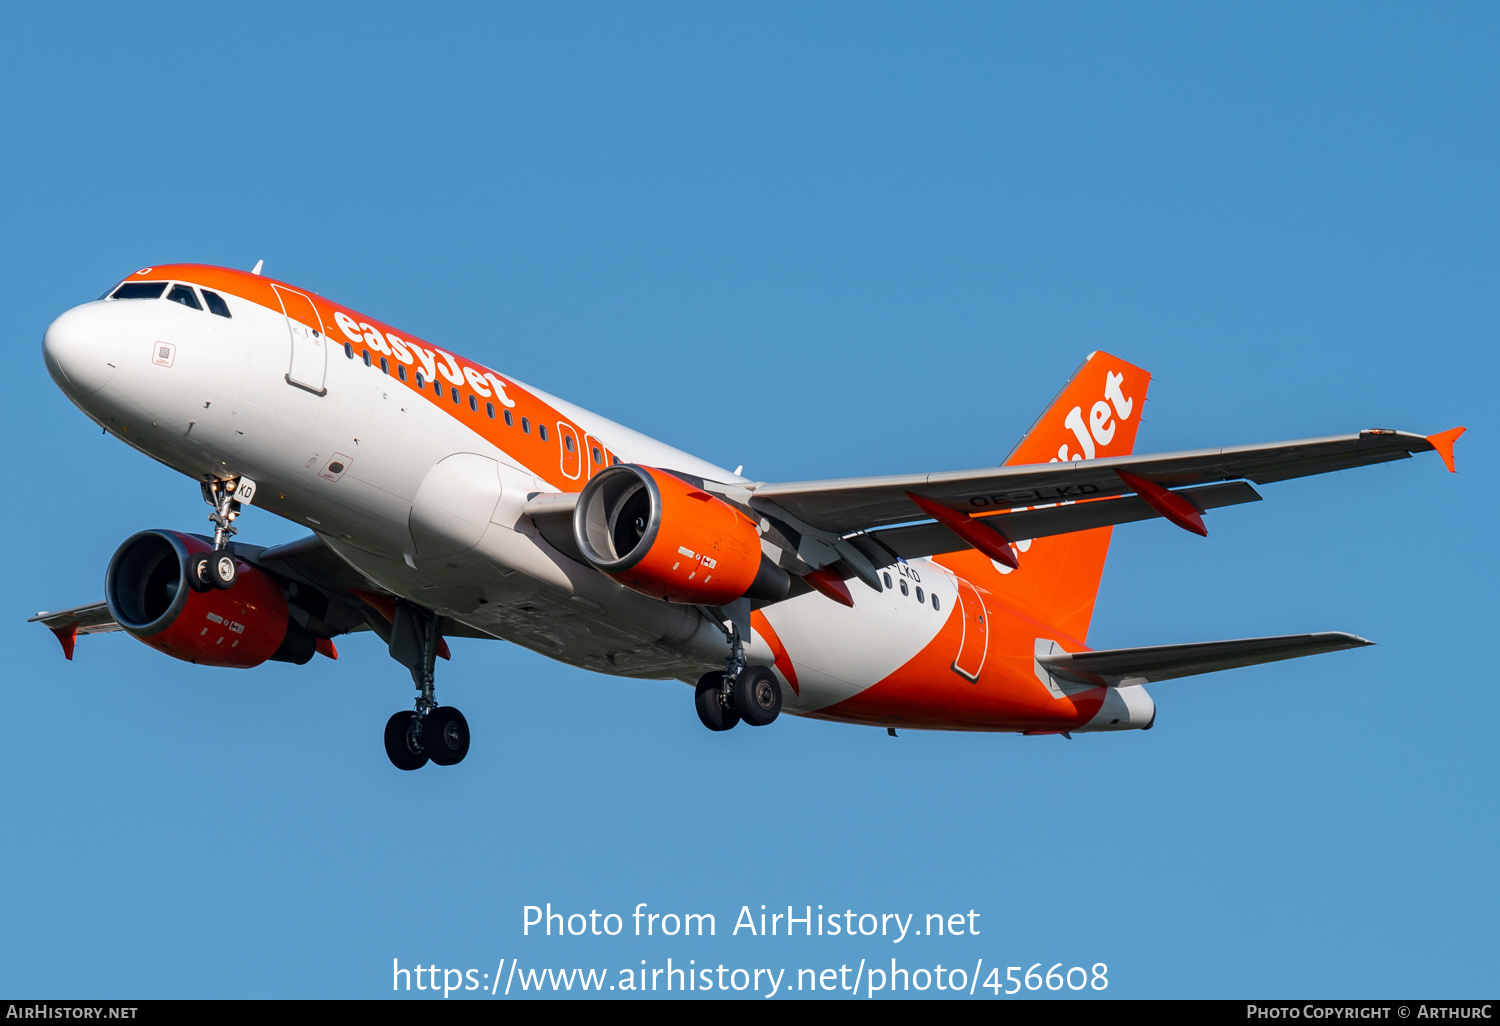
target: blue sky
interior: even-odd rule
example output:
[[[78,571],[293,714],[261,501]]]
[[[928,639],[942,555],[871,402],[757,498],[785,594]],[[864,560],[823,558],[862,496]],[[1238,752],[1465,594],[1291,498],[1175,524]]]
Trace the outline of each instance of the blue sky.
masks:
[[[0,217],[10,369],[0,416],[7,451],[3,617],[9,726],[0,754],[0,873],[6,881],[0,992],[41,996],[382,996],[393,959],[451,968],[699,964],[822,968],[898,957],[903,965],[1109,965],[1110,996],[1482,996],[1497,984],[1493,687],[1497,209],[1497,11],[1480,4],[915,5],[803,5],[31,6],[10,11],[0,67]],[[1159,685],[1154,731],[1078,738],[903,734],[785,718],[770,729],[709,735],[680,684],[606,680],[502,643],[455,642],[438,693],[467,712],[476,747],[459,769],[398,774],[379,744],[385,717],[409,703],[410,681],[370,635],[345,640],[340,661],[224,672],[174,662],[121,635],[83,640],[72,664],[27,614],[99,598],[109,554],[138,528],[206,528],[196,486],[94,431],[47,379],[38,347],[47,322],[140,265],[184,259],[248,267],[266,269],[757,479],[782,480],[985,466],[999,461],[1087,352],[1106,348],[1156,375],[1138,452],[1265,441],[1389,426],[1426,433],[1466,423],[1454,477],[1433,458],[1264,488],[1266,502],[1212,513],[1206,542],[1158,522],[1118,529],[1089,641],[1098,648],[1318,630],[1354,630],[1380,647]],[[980,911],[981,935],[889,941],[725,937],[742,904],[906,913]],[[562,910],[715,912],[714,940],[521,937],[522,906],[549,902]],[[239,537],[260,544],[295,538],[298,528],[252,510]]]

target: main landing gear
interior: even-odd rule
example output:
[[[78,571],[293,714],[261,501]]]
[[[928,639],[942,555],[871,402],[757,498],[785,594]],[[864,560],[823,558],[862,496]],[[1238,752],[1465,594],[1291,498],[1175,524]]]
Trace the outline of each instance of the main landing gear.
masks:
[[[397,712],[387,722],[384,734],[386,752],[393,765],[402,770],[416,770],[430,762],[442,766],[455,765],[463,760],[470,748],[470,733],[466,719],[457,708],[438,706],[435,700],[435,663],[439,641],[438,617],[429,610],[398,599],[389,644],[391,656],[410,668],[418,692],[414,711]]]
[[[196,554],[189,563],[188,584],[194,591],[205,592],[213,588],[224,590],[232,588],[237,580],[237,561],[228,548],[228,539],[237,533],[232,523],[240,513],[242,501],[252,501],[256,484],[248,478],[233,478],[227,479],[207,478],[201,485],[204,501],[214,508],[208,519],[215,524],[213,552]]]
[[[695,706],[701,721],[708,729],[715,731],[730,730],[742,720],[752,726],[768,725],[776,719],[781,709],[782,699],[779,681],[774,672],[764,666],[746,666],[744,658],[743,643],[732,623],[726,632],[732,650],[726,662],[726,670],[710,672],[699,679],[695,691]]]

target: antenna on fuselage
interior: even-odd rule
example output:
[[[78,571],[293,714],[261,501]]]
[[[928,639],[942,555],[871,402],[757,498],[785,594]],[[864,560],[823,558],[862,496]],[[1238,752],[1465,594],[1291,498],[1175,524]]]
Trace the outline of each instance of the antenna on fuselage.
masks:
[[[260,275],[264,264],[264,259],[258,261],[250,273],[253,275]]]

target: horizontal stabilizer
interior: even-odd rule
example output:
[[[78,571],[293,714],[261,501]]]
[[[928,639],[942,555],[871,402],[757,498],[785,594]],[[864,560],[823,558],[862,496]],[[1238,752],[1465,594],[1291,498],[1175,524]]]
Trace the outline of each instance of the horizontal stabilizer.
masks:
[[[1371,641],[1343,632],[1322,632],[1309,634],[1243,639],[1213,642],[1038,655],[1036,661],[1054,676],[1073,683],[1112,686],[1156,682],[1175,678],[1371,645]]]
[[[1157,518],[1159,513],[1138,495],[1118,498],[1063,504],[976,517],[972,521],[997,531],[1006,541],[1014,542]],[[887,565],[894,556],[908,560],[962,550],[969,544],[940,522],[873,530],[859,538],[875,540],[890,553],[878,565]],[[1187,500],[1201,513],[1210,509],[1261,500],[1261,496],[1249,483],[1239,481],[1180,489],[1173,493]],[[870,555],[872,547],[864,544],[861,550]]]

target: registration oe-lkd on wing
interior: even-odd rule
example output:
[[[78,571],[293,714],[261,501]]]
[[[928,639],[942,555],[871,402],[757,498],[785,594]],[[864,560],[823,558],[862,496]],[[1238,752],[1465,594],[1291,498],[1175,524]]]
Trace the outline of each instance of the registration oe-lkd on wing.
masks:
[[[796,906],[741,906],[729,930],[729,936],[782,937],[842,936],[886,937],[896,944],[910,936],[978,936],[981,932],[979,921],[982,914],[975,910],[918,913],[910,912],[870,912],[848,909],[825,908],[824,904]],[[550,902],[543,905],[525,905],[522,909],[522,936],[638,936],[718,936],[720,917],[711,912],[657,912],[641,901],[630,913],[555,910]]]

